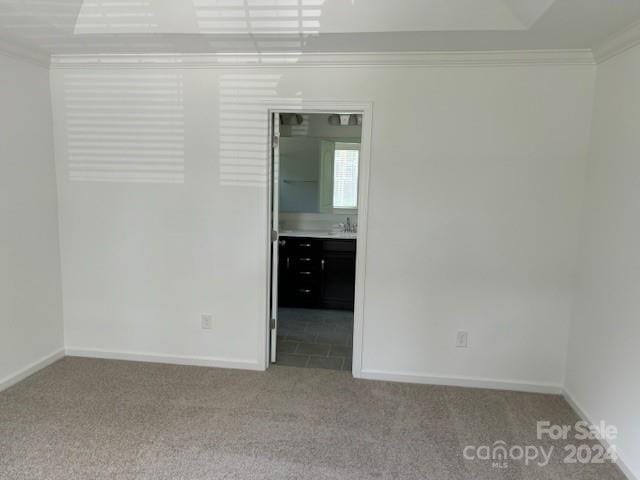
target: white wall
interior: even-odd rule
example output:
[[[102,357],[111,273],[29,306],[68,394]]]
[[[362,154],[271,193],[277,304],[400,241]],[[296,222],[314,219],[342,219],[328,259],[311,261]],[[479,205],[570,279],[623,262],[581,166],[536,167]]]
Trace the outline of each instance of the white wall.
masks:
[[[640,48],[635,48],[598,66],[591,150],[585,209],[586,214],[581,266],[571,331],[566,384],[572,398],[593,422],[605,421],[619,427],[619,437],[615,442],[629,468],[640,478],[640,416],[637,409],[640,404],[640,383],[638,379],[640,323],[640,172],[638,127],[640,120]]]
[[[246,152],[249,137],[266,139],[264,106],[249,91],[268,84],[280,103],[330,99],[374,101],[374,119],[366,280],[363,370],[370,376],[460,377],[560,387],[563,380],[583,174],[588,142],[594,75],[592,66],[535,66],[420,68],[334,68],[122,70],[53,70],[52,80],[62,242],[66,347],[82,353],[118,352],[199,358],[202,362],[260,368],[264,359],[266,280],[266,205],[264,143],[258,160],[228,153],[232,150]],[[127,160],[136,164],[135,174],[120,164],[118,142],[126,142],[126,126],[142,118],[172,128],[172,171],[157,167],[159,134],[149,136],[147,147]],[[174,96],[170,107],[146,98],[161,79]],[[78,130],[78,119],[88,119],[95,128],[112,128],[109,138]],[[457,329],[469,330],[471,349],[453,348]],[[213,331],[200,330],[200,312],[215,314]],[[244,117],[233,108],[243,97]]]
[[[63,331],[57,208],[48,70],[0,55],[0,389],[14,382],[34,364],[55,353],[59,353],[63,347]]]

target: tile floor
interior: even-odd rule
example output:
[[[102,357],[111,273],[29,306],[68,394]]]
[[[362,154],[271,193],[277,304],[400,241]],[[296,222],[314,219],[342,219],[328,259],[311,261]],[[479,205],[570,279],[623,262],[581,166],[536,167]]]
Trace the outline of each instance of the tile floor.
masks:
[[[309,309],[280,308],[278,314],[277,365],[352,371],[353,318],[353,312],[348,311]]]

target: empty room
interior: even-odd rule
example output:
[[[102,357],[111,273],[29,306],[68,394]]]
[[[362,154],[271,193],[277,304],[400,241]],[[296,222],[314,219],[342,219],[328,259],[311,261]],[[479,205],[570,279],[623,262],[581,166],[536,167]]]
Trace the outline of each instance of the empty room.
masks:
[[[640,480],[640,133],[640,0],[0,0],[0,480],[410,479],[415,480]]]

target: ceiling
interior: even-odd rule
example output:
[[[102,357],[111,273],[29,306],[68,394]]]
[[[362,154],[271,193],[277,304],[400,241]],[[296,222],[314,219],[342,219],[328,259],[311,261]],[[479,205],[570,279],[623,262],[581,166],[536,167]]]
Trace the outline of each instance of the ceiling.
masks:
[[[275,52],[406,52],[565,49],[594,49],[610,36],[640,20],[640,0],[0,0],[0,42],[47,54]]]

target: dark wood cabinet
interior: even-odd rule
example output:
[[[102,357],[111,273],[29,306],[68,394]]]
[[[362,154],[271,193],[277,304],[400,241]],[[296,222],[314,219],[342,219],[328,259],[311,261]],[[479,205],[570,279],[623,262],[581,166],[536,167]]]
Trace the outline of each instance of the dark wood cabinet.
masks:
[[[320,308],[354,310],[356,239],[324,239],[300,237],[281,237],[279,244],[279,271],[278,284],[279,304],[284,307]]]

